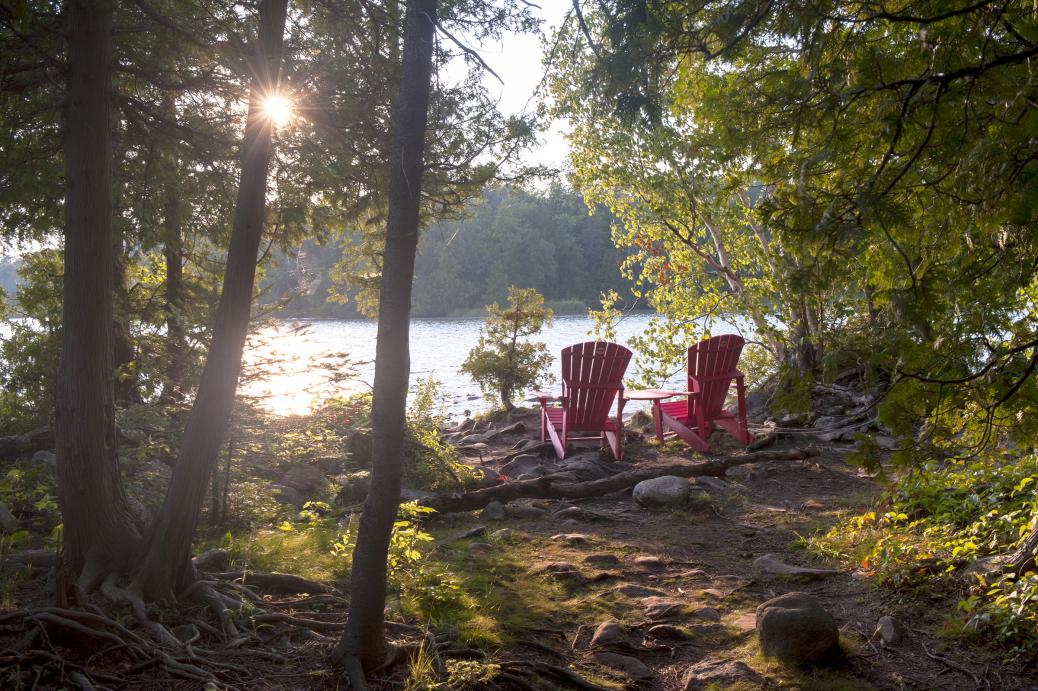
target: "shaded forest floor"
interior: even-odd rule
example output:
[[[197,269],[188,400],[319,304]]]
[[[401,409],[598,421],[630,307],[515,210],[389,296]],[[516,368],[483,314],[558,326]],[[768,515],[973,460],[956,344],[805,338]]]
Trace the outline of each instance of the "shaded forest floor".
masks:
[[[811,689],[1038,689],[1027,669],[1002,664],[999,649],[947,635],[947,617],[963,593],[879,588],[859,571],[791,577],[763,574],[753,562],[768,554],[789,565],[827,567],[806,546],[805,539],[871,507],[880,493],[881,485],[842,460],[852,445],[833,443],[810,461],[777,461],[736,467],[722,482],[696,482],[697,500],[682,509],[648,509],[635,503],[629,490],[577,501],[522,500],[509,503],[504,510],[435,516],[423,524],[435,541],[419,572],[435,576],[395,595],[389,604],[390,636],[401,646],[403,663],[383,672],[373,688],[626,689],[749,689],[781,687]],[[239,617],[240,639],[228,644],[202,606],[151,612],[183,639],[194,638],[192,652],[206,661],[217,689],[349,688],[326,658],[345,620],[347,583],[343,575],[327,577],[323,586],[286,584],[223,566],[206,566],[210,579],[229,584],[250,603]],[[121,655],[94,640],[46,625],[30,646],[36,658],[19,648],[29,631],[17,612],[47,605],[48,592],[39,578],[19,581],[0,616],[0,662],[20,689],[56,687],[43,665],[87,673],[95,684],[116,688],[200,688],[206,680],[142,658]],[[794,668],[761,656],[755,630],[755,607],[773,597],[795,590],[813,595],[839,623],[842,657],[826,667]],[[645,468],[701,458],[677,442],[659,448],[632,434],[623,464],[592,451],[580,456],[611,471]],[[512,434],[489,441],[469,463],[499,470],[522,437]],[[875,629],[882,616],[891,616],[901,625],[901,641],[885,646]],[[716,433],[713,452],[727,454],[740,450],[723,432]],[[779,439],[773,448],[794,448],[793,441]],[[536,428],[536,417],[522,417],[528,429]]]

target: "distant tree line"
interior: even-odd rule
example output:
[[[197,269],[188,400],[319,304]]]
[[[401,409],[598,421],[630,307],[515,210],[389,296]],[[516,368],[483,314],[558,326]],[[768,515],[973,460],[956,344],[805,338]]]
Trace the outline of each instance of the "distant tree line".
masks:
[[[580,312],[599,303],[601,294],[612,289],[629,296],[628,284],[619,271],[621,256],[611,240],[612,215],[602,206],[591,216],[581,196],[564,186],[555,185],[545,192],[530,192],[510,187],[493,188],[471,205],[462,219],[436,221],[423,231],[416,262],[413,315],[429,317],[458,316],[483,316],[485,304],[507,302],[509,285],[536,289],[557,312]],[[264,278],[261,301],[270,304],[284,301],[284,316],[304,316],[350,318],[364,315],[364,299],[358,299],[360,285],[351,235],[347,233],[325,243],[304,242],[299,249],[281,254]]]

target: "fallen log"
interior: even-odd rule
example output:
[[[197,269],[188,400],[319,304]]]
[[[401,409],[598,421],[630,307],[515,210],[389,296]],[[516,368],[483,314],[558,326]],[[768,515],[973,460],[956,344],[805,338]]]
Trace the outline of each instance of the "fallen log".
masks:
[[[638,469],[624,472],[602,479],[583,482],[572,482],[570,474],[552,474],[530,480],[507,482],[491,487],[464,493],[441,494],[419,500],[417,504],[445,513],[469,511],[483,508],[492,501],[506,502],[522,498],[559,499],[573,499],[599,496],[631,487],[644,480],[669,475],[681,477],[712,476],[723,477],[728,469],[740,465],[759,462],[804,460],[819,455],[820,451],[815,446],[804,449],[762,451],[713,459],[704,462],[671,464]]]

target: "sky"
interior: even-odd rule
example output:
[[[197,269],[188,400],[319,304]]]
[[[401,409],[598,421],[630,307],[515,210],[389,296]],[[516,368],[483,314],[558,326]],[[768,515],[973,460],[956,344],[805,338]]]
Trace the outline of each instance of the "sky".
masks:
[[[517,114],[535,108],[535,103],[531,100],[544,74],[542,62],[542,38],[551,36],[572,8],[571,0],[535,0],[540,8],[531,8],[532,13],[542,19],[541,34],[506,34],[500,42],[490,41],[482,45],[470,45],[501,78],[500,82],[492,74],[484,74],[484,81],[490,93],[499,97],[501,111],[507,114]],[[568,147],[563,137],[565,122],[556,122],[540,138],[542,144],[523,158],[525,162],[563,168],[567,165]]]

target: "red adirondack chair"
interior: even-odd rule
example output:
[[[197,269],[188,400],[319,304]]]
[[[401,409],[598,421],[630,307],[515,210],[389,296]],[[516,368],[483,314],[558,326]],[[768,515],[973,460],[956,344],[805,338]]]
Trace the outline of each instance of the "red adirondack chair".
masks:
[[[541,407],[541,441],[551,440],[559,458],[564,458],[569,440],[600,439],[603,446],[608,445],[616,459],[622,459],[623,439],[622,409],[624,404],[622,379],[632,355],[631,351],[620,345],[608,342],[584,342],[567,347],[561,352],[562,397],[554,397],[549,394],[537,394]],[[615,418],[610,418],[610,409],[614,401],[618,401]],[[586,434],[578,437],[570,436],[575,432]]]
[[[657,440],[662,443],[665,437],[676,435],[699,452],[709,451],[709,439],[714,421],[743,444],[748,444],[753,438],[747,430],[744,375],[736,369],[745,340],[737,335],[722,335],[707,339],[688,348],[688,386],[686,398],[674,401],[654,401],[653,411]],[[725,399],[733,381],[737,391],[737,415],[724,409]]]

